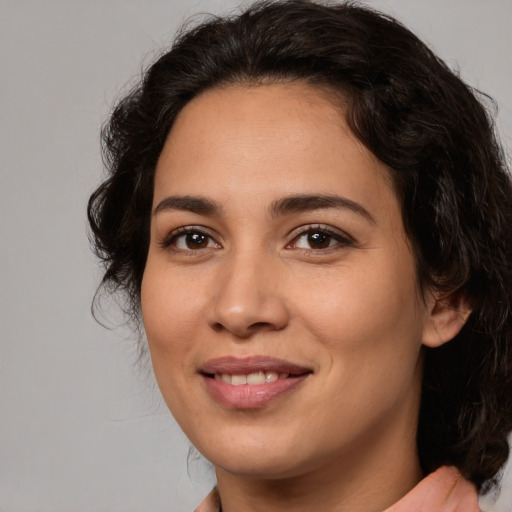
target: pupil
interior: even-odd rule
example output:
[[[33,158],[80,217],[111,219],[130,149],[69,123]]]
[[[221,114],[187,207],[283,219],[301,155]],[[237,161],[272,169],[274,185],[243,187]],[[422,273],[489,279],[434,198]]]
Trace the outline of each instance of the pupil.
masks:
[[[193,249],[202,248],[206,246],[207,244],[207,240],[205,235],[198,233],[191,233],[186,236],[186,243],[188,248]]]
[[[308,241],[311,245],[316,247],[317,248],[323,248],[328,246],[330,241],[330,236],[326,234],[316,232],[318,233],[312,233],[308,235]]]

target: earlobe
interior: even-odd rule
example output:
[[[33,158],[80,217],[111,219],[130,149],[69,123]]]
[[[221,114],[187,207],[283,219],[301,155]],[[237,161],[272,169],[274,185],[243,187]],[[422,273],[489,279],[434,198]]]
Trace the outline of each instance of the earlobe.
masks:
[[[433,348],[440,346],[454,338],[460,331],[471,314],[472,310],[465,296],[458,294],[438,297],[431,301],[430,312],[424,326],[422,340],[423,345]]]

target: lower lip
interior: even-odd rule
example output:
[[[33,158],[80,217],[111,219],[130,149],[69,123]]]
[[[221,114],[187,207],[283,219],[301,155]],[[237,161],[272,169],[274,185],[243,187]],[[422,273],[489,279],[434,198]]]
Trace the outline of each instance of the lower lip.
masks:
[[[203,376],[208,391],[215,401],[228,408],[237,409],[245,409],[260,408],[283,395],[288,393],[297,388],[310,374],[305,374],[297,377],[291,377],[260,385],[255,385],[245,384],[237,386],[226,383],[207,376]]]

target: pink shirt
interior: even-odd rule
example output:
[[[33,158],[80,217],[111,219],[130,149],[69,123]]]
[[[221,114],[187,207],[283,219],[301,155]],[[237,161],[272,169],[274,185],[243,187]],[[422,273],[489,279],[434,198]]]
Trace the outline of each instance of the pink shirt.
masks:
[[[475,486],[463,478],[455,467],[443,466],[423,479],[408,493],[396,503],[382,512],[480,512],[477,492]],[[219,512],[220,506],[218,495],[215,488],[199,506],[195,512]]]

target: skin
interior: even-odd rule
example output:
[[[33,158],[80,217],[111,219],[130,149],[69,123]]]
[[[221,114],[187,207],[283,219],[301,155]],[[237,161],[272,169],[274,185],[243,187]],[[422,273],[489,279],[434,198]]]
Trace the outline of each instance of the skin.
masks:
[[[344,121],[341,101],[305,83],[227,86],[203,93],[184,107],[171,130],[156,169],[150,246],[142,286],[142,312],[155,374],[166,403],[189,439],[215,466],[224,512],[289,510],[380,511],[392,505],[418,482],[421,476],[415,441],[421,382],[421,345],[437,346],[454,337],[464,322],[448,298],[440,298],[430,291],[420,297],[413,255],[403,228],[399,204],[392,187],[388,169],[354,138]],[[298,387],[258,408],[239,410],[220,405],[208,392],[200,369],[209,359],[227,356],[244,357],[258,355],[276,357],[312,370]],[[337,195],[359,206],[302,207],[272,213],[272,204],[293,195]],[[216,210],[191,211],[186,205],[176,208],[165,198],[191,196],[214,203]],[[326,243],[316,245],[308,233]],[[175,231],[187,227],[189,234]]]

